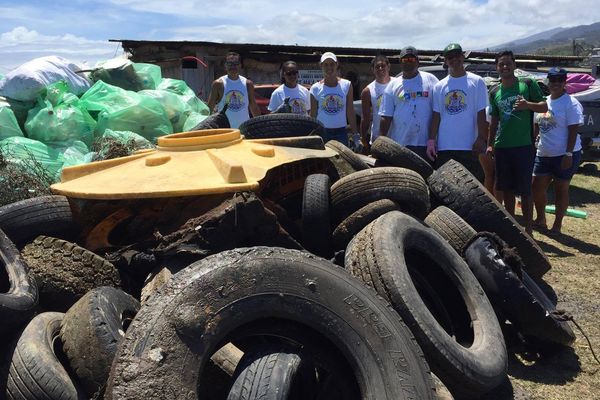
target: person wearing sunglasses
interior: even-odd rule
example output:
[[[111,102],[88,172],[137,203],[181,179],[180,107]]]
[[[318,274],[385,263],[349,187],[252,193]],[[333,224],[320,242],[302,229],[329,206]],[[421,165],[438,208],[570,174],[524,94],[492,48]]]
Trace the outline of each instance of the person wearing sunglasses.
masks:
[[[379,135],[380,125],[380,118],[379,113],[382,101],[382,97],[385,90],[393,78],[390,77],[390,62],[386,56],[379,54],[372,60],[371,65],[375,79],[365,87],[361,93],[362,118],[360,124],[361,141],[363,148],[363,152],[368,154],[370,145]]]
[[[547,112],[535,114],[534,135],[540,135],[533,170],[533,194],[537,217],[535,221],[535,226],[546,230],[545,208],[547,204],[547,191],[549,184],[553,182],[556,204],[555,219],[550,232],[557,233],[561,232],[563,218],[566,213],[569,203],[569,185],[572,177],[578,168],[581,157],[581,141],[577,132],[578,128],[584,121],[582,106],[577,99],[567,94],[565,89],[567,77],[567,70],[555,67],[549,70],[547,76],[550,93],[546,100],[547,106]]]
[[[358,134],[356,119],[353,104],[353,91],[351,83],[349,80],[338,77],[338,61],[336,55],[331,52],[326,52],[321,55],[320,63],[323,73],[324,79],[313,84],[310,89],[311,99],[311,103],[310,114],[324,125],[323,141],[336,140],[348,146],[349,141],[346,127],[349,123],[352,135]]]
[[[486,117],[486,107],[488,103],[488,94],[484,80],[479,76],[465,70],[463,48],[457,43],[451,43],[443,50],[444,62],[448,68],[448,75],[437,83],[433,91],[433,108],[432,121],[426,153],[430,160],[435,160],[436,169],[452,158],[466,168],[479,180],[483,182],[484,178],[478,155],[486,151],[487,144],[488,128]]]
[[[249,111],[255,117],[260,115],[260,111],[254,97],[254,83],[240,74],[241,65],[241,57],[238,53],[232,52],[227,53],[224,65],[227,74],[213,81],[208,101],[208,106],[212,113],[217,106],[216,111],[221,111],[227,103],[226,115],[229,121],[231,128],[238,128],[242,123],[250,118]]]
[[[497,54],[495,58],[496,66],[501,82],[490,90],[489,95],[491,120],[489,127],[487,154],[493,157],[495,164],[495,183],[496,195],[500,201],[504,200],[504,207],[511,215],[515,216],[515,195],[519,195],[521,199],[521,208],[524,219],[524,226],[527,232],[531,234],[532,230],[533,201],[532,194],[532,176],[535,153],[533,138],[533,112],[545,113],[547,109],[541,90],[535,80],[528,78],[519,78],[515,76],[516,63],[513,52],[508,49]]]
[[[298,84],[298,67],[295,61],[286,61],[282,66],[282,82],[283,84],[276,88],[271,95],[269,104],[267,108],[270,112],[277,110],[284,102],[286,98],[289,98],[288,104],[289,104],[292,113],[297,114],[307,115],[310,110],[310,96],[307,88]]]
[[[398,143],[408,148],[426,160],[426,146],[432,117],[433,89],[439,80],[432,74],[418,70],[419,64],[418,54],[416,48],[409,46],[403,48],[400,53],[400,60],[402,76],[392,81],[385,89],[379,114],[381,117],[380,134],[389,137]]]

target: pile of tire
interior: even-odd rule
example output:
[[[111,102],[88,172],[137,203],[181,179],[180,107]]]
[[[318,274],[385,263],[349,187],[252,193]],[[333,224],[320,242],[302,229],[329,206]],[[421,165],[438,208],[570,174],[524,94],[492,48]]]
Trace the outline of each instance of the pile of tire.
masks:
[[[45,196],[0,207],[0,279],[0,334],[3,344],[0,371],[0,393],[8,399],[310,399],[435,399],[445,385],[456,398],[478,398],[507,379],[507,322],[526,344],[569,345],[575,337],[567,324],[554,317],[554,304],[538,286],[550,265],[540,249],[459,163],[449,162],[436,171],[409,150],[383,138],[372,145],[375,158],[359,156],[338,142],[327,142],[352,173],[309,175],[305,182],[297,238],[305,250],[261,246],[229,249],[179,268],[160,285],[155,279],[140,292],[145,276],[135,277],[74,241],[79,230],[66,197]]]

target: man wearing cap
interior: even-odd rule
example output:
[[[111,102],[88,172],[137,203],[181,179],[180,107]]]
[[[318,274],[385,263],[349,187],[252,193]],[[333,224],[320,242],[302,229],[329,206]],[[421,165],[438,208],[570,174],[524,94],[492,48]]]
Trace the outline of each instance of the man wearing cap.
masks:
[[[229,121],[231,128],[238,128],[242,123],[250,118],[249,111],[251,112],[253,117],[260,116],[260,110],[255,102],[254,91],[254,85],[252,81],[239,74],[241,67],[241,57],[238,53],[230,52],[226,55],[225,64],[225,69],[227,74],[213,81],[208,101],[209,110],[213,112],[216,104],[218,112],[227,104],[226,115]]]
[[[515,215],[515,195],[520,195],[525,228],[527,232],[531,234],[532,224],[533,203],[532,196],[532,176],[535,153],[533,141],[533,112],[543,113],[547,111],[547,105],[536,81],[529,78],[517,78],[514,74],[516,66],[514,54],[507,50],[496,54],[496,67],[502,82],[491,89],[489,95],[491,120],[489,130],[487,154],[493,154],[495,161],[495,186],[497,191],[502,193],[505,208],[511,215]]]
[[[550,69],[547,76],[550,95],[546,100],[547,104],[547,112],[536,114],[535,119],[535,127],[539,135],[539,139],[533,172],[533,191],[535,206],[537,212],[536,225],[542,229],[546,229],[545,208],[548,202],[546,193],[550,183],[553,182],[556,203],[555,218],[551,231],[555,233],[560,233],[563,219],[569,204],[569,184],[572,177],[578,167],[581,156],[581,141],[577,132],[579,125],[583,124],[583,108],[577,99],[569,95],[565,90],[567,75],[567,70],[555,67]]]
[[[324,142],[331,140],[336,140],[348,146],[348,134],[345,126],[350,123],[351,133],[358,133],[353,103],[353,93],[351,81],[337,77],[338,63],[336,55],[331,52],[325,52],[321,57],[320,62],[324,77],[324,79],[312,85],[310,89],[311,99],[311,116],[321,122],[325,126],[323,137]]]
[[[487,104],[487,90],[483,79],[475,74],[465,71],[462,47],[456,43],[450,43],[443,52],[449,75],[436,84],[433,91],[433,111],[431,127],[427,144],[427,155],[439,167],[451,158],[462,164],[481,181],[483,181],[483,173],[477,154],[485,152],[488,132],[485,111]]]
[[[426,146],[432,117],[433,89],[439,80],[432,74],[418,70],[419,63],[417,50],[411,46],[401,49],[400,57],[402,76],[396,79],[389,84],[384,92],[381,108],[379,113],[381,117],[380,128],[380,134],[389,137],[400,144],[405,146],[427,160],[426,153]]]

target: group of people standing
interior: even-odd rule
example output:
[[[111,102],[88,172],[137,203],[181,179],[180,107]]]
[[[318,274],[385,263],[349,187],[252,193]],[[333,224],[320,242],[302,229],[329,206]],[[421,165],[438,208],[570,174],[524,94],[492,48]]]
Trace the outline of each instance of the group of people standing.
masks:
[[[363,148],[368,152],[371,143],[380,135],[387,136],[410,149],[437,167],[451,159],[460,162],[492,192],[511,214],[515,214],[515,196],[520,196],[525,230],[530,233],[534,224],[541,229],[546,228],[545,209],[549,183],[554,182],[557,214],[551,231],[559,232],[568,206],[568,188],[581,156],[581,145],[576,129],[583,121],[582,108],[578,101],[567,94],[565,88],[567,72],[563,69],[553,68],[548,72],[549,97],[545,100],[535,79],[517,77],[515,57],[511,51],[500,52],[495,58],[500,83],[488,91],[483,78],[465,70],[463,49],[458,43],[450,43],[442,52],[449,74],[440,80],[430,73],[419,70],[418,51],[412,45],[402,49],[400,55],[401,77],[390,77],[390,63],[386,56],[378,55],[372,61],[372,71],[375,78],[361,93],[362,113],[360,136]],[[335,54],[326,51],[319,59],[324,79],[313,84],[310,90],[298,84],[298,65],[291,60],[282,65],[282,84],[272,94],[268,109],[274,112],[287,99],[293,113],[312,115],[324,125],[323,141],[335,140],[348,145],[348,134],[358,132],[353,104],[353,88],[349,81],[338,76],[338,60]],[[238,53],[228,53],[225,63],[226,74],[213,82],[208,103],[210,109],[221,109],[228,104],[226,112],[232,127],[237,127],[250,116],[261,115],[254,98],[254,84],[239,74],[241,59]],[[533,220],[534,202],[537,218]]]

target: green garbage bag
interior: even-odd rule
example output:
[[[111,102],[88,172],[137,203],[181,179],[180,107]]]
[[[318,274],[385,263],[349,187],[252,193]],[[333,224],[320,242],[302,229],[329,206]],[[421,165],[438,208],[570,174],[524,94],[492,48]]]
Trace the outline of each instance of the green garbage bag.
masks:
[[[20,137],[24,136],[13,112],[11,108],[7,106],[0,106],[0,140],[10,137],[14,137],[15,136]]]
[[[13,99],[0,96],[0,107],[8,107],[12,110],[20,128],[23,133],[25,124],[29,110],[36,106],[36,102],[28,102],[18,101]]]
[[[186,120],[184,124],[182,132],[187,132],[192,130],[201,122],[209,116],[197,113],[191,113]]]
[[[134,92],[125,90],[116,86],[111,85],[102,81],[98,81],[80,97],[80,105],[86,108],[91,115],[96,119],[99,113],[104,111],[110,113],[133,105],[138,102],[138,98]]]
[[[188,104],[184,102],[183,96],[178,95],[172,92],[164,90],[143,90],[137,93],[143,96],[147,96],[157,100],[163,107],[173,127],[173,132],[182,132],[183,126],[191,111],[191,110]]]
[[[39,141],[23,137],[10,137],[0,141],[0,149],[5,161],[21,165],[24,170],[32,175],[47,175],[53,182],[57,181],[64,162],[64,158],[62,152]]]
[[[62,154],[63,163],[62,168],[78,165],[91,162],[92,158],[90,151],[87,145],[81,141],[77,140],[67,142],[56,142],[48,145]],[[55,180],[60,180],[60,170]]]
[[[133,67],[140,80],[142,84],[143,89],[148,89],[153,90],[157,88],[162,79],[162,74],[160,66],[154,64],[142,63],[133,63]]]
[[[37,140],[44,143],[59,142],[74,140],[80,140],[90,146],[93,140],[96,123],[85,109],[78,107],[77,103],[65,103],[55,106],[48,100],[40,100],[37,106],[29,111],[25,127],[26,134],[31,139]]]
[[[142,81],[134,69],[133,62],[123,59],[113,59],[102,63],[90,73],[90,78],[95,82],[103,81],[108,84],[119,87],[126,90],[137,91],[144,89]]]
[[[187,85],[185,81],[181,80],[164,78],[157,87],[158,90],[166,90],[177,94],[183,96],[185,104],[188,104],[192,112],[194,112],[205,115],[210,115],[210,111],[207,105],[197,97],[191,88]]]
[[[70,92],[70,89],[66,81],[62,80],[49,85],[48,85],[42,93],[42,97],[49,101],[54,106],[61,104],[73,104],[79,102],[79,98],[74,94]]]

